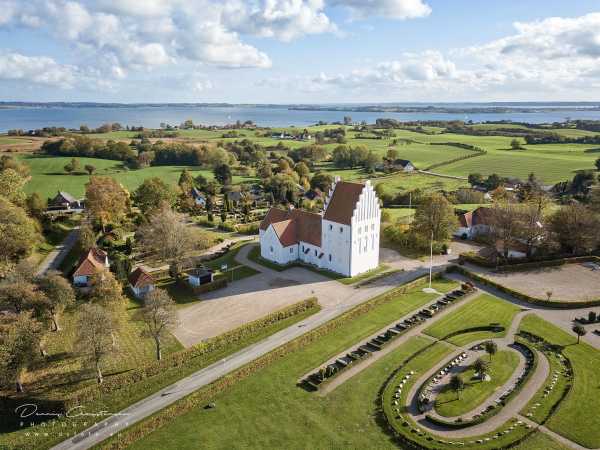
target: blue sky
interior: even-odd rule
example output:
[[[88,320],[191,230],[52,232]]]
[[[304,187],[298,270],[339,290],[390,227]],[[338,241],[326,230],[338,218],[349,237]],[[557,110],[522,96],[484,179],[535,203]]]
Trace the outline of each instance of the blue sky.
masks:
[[[0,101],[223,102],[280,103],[464,101],[600,100],[600,6],[598,1],[519,0],[487,1],[461,0],[197,0],[0,0]]]

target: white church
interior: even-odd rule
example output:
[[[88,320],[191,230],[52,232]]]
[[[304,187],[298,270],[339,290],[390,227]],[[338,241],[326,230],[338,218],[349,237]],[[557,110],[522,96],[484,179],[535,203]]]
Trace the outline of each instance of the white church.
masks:
[[[259,227],[261,256],[266,259],[282,265],[300,261],[347,276],[353,276],[376,268],[379,264],[380,218],[381,214],[380,204],[370,180],[362,183],[343,182],[337,177],[324,202],[324,212],[314,213],[292,208],[285,210],[277,208],[271,208],[261,223]]]

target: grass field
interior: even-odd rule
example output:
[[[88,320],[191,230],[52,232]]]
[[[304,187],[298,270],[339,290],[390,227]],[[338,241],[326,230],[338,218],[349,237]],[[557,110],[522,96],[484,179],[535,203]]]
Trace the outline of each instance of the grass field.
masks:
[[[475,370],[469,368],[461,374],[465,384],[464,390],[460,392],[460,398],[448,387],[437,396],[435,409],[441,416],[452,417],[468,413],[476,408],[490,397],[497,389],[505,384],[514,372],[518,365],[519,360],[517,355],[512,351],[499,351],[492,359],[489,368],[489,374],[492,380],[484,382],[475,378]]]
[[[137,442],[130,448],[193,449],[201,442],[202,449],[244,448],[249,449],[296,448],[326,449],[337,448],[396,448],[373,419],[377,407],[376,400],[378,391],[386,377],[407,356],[431,342],[425,338],[415,338],[406,343],[324,397],[309,393],[295,385],[297,379],[308,371],[386,325],[395,317],[399,317],[436,297],[414,288],[410,293],[375,308],[365,315],[356,318],[305,348],[289,355],[263,370],[241,381],[213,399],[217,407],[211,410],[198,409],[177,418],[166,427],[157,430],[148,437]],[[446,287],[450,282],[442,282]]]
[[[382,183],[385,187],[385,192],[389,192],[393,193],[418,189],[426,191],[440,191],[438,190],[453,191],[463,187],[468,187],[467,180],[460,180],[418,173],[412,174],[398,174],[373,180],[373,184],[377,185]]]
[[[28,155],[22,155],[22,159],[31,169],[31,180],[26,184],[25,189],[27,193],[37,192],[43,197],[54,197],[58,190],[65,191],[77,197],[83,197],[85,190],[85,185],[89,180],[89,176],[85,174],[70,175],[65,173],[64,167],[72,159],[68,157],[51,157]],[[168,183],[176,184],[182,171],[187,168],[195,176],[202,174],[208,179],[213,179],[213,175],[211,170],[182,166],[154,166],[137,170],[125,170],[120,162],[116,161],[93,158],[77,158],[80,163],[82,170],[85,165],[90,164],[96,167],[98,175],[108,175],[114,177],[126,188],[131,191],[135,190],[146,178],[159,177]],[[251,182],[256,179],[249,177],[242,177],[234,176],[234,183]]]
[[[564,346],[563,354],[570,359],[574,370],[574,383],[570,393],[562,402],[558,408],[546,424],[548,428],[588,448],[596,448],[600,446],[600,416],[597,412],[600,408],[600,352],[586,343],[576,344],[576,338],[555,326],[534,315],[527,315],[521,322],[520,329],[524,330],[542,337],[547,341],[553,344]]]
[[[475,327],[494,325],[499,325],[505,328],[505,330],[509,328],[513,318],[520,308],[505,301],[487,294],[482,294],[448,315],[444,317],[431,326],[423,332],[431,336],[441,339],[450,334],[458,331]],[[448,341],[456,345],[464,345],[474,341],[505,336],[505,332],[478,331],[458,335],[448,339]]]

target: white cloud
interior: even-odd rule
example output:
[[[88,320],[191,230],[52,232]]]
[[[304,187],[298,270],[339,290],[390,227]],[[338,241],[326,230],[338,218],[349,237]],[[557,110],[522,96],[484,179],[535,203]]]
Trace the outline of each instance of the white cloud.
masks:
[[[404,20],[405,19],[419,18],[428,16],[431,12],[431,7],[421,0],[331,0],[331,4],[333,5],[346,7],[351,13],[352,17],[358,19],[363,19],[367,17],[374,16]]]
[[[59,64],[51,58],[47,57],[37,57],[27,56],[16,53],[0,53],[0,79],[11,80],[21,80],[33,83],[62,88],[72,88],[77,81],[78,69],[73,66]]]

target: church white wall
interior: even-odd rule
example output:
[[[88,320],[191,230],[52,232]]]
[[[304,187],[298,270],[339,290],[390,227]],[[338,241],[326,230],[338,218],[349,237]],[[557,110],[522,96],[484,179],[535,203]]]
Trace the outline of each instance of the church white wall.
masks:
[[[335,272],[348,276],[350,276],[350,269],[352,230],[350,226],[326,220],[322,220],[322,245],[324,256],[324,267]]]
[[[350,277],[373,269],[379,265],[380,222],[381,211],[377,197],[371,184],[367,182],[356,206],[352,220],[352,241],[350,271]]]
[[[277,235],[271,225],[265,230],[260,230],[259,234],[260,238],[261,257],[280,264],[285,265],[298,259],[298,246],[294,245],[286,247],[282,246]]]

